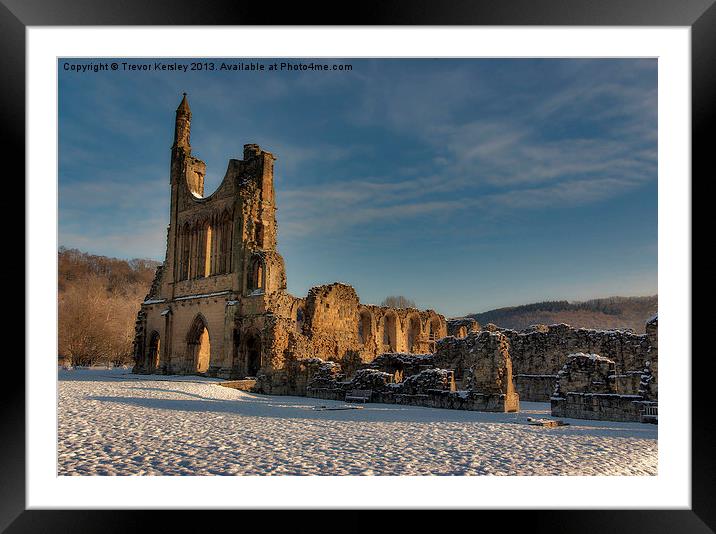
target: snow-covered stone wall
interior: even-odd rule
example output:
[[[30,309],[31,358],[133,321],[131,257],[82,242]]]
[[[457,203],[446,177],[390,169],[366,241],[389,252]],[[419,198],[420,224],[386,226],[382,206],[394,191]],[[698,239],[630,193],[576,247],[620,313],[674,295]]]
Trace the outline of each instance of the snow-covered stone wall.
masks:
[[[516,387],[521,399],[528,401],[548,401],[550,392],[556,383],[558,373],[564,365],[569,354],[576,353],[598,354],[614,361],[614,373],[620,381],[620,390],[626,393],[636,394],[638,382],[633,375],[640,375],[646,361],[650,362],[654,374],[658,376],[658,357],[656,344],[657,330],[655,322],[652,326],[647,325],[647,333],[642,335],[628,331],[576,329],[564,324],[546,326],[540,325],[519,332],[512,330],[500,329],[509,341],[509,350],[512,361]]]
[[[645,406],[653,406],[657,404],[656,396],[650,386],[653,380],[649,364],[641,370],[639,385],[634,393],[619,391],[621,376],[615,374],[615,361],[596,354],[577,353],[568,355],[566,363],[559,372],[555,389],[550,400],[552,415],[559,417],[621,421],[641,421],[645,413]]]

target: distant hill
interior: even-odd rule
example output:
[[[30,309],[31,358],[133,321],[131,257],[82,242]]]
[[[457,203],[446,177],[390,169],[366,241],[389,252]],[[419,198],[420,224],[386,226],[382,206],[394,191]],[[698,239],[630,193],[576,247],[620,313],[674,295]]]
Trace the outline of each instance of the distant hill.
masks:
[[[642,297],[613,297],[589,300],[584,302],[548,301],[513,307],[500,308],[467,316],[474,318],[482,325],[493,323],[501,327],[520,330],[534,324],[547,324],[566,323],[574,327],[601,329],[631,329],[637,333],[644,333],[645,323],[658,310],[658,295]]]

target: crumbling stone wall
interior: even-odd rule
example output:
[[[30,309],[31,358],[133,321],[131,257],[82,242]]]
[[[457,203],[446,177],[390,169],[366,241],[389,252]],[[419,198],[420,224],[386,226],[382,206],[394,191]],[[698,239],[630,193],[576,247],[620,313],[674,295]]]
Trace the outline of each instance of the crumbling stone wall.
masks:
[[[500,395],[505,397],[505,405],[511,408],[519,404],[519,396],[514,386],[512,362],[510,354],[509,339],[503,334],[499,332],[482,331],[472,333],[461,339],[446,337],[438,342],[435,357],[435,365],[439,368],[453,370],[458,389],[468,390],[487,395]]]
[[[653,406],[657,403],[644,400],[636,395],[626,395],[595,393],[581,393],[572,392],[565,394],[564,399],[552,398],[552,416],[559,417],[581,419],[629,422],[646,422],[643,414],[646,406]]]
[[[308,397],[343,401],[350,390],[369,390],[371,393],[370,402],[405,404],[428,407],[482,411],[511,412],[519,411],[519,398],[512,390],[509,394],[490,392],[490,388],[484,388],[484,392],[474,389],[458,391],[455,384],[453,371],[432,367],[411,375],[400,382],[394,382],[394,375],[375,368],[366,367],[356,372],[351,380],[346,380],[345,375],[331,367],[324,373],[317,373],[307,382],[306,393]],[[418,365],[410,365],[405,368],[417,369]],[[426,361],[426,358],[417,357],[419,361]],[[495,377],[496,381],[500,382],[501,378]],[[485,377],[484,384],[489,381]],[[406,360],[409,355],[403,355]],[[499,387],[492,391],[503,389]]]
[[[448,391],[456,391],[456,386],[454,380],[454,373],[445,369],[431,368],[412,375],[406,378],[402,383],[401,393],[407,395],[414,395],[423,394],[431,390]]]
[[[577,353],[568,355],[566,363],[559,372],[555,389],[550,400],[552,415],[560,417],[621,421],[641,421],[644,406],[656,404],[656,398],[652,396],[650,385],[652,377],[648,364],[642,372],[638,394],[625,394],[618,391],[619,384],[618,377],[615,373],[615,361],[596,354]]]
[[[396,346],[405,347],[408,343],[408,328],[413,327],[413,346],[417,347],[421,340],[427,347],[431,329],[435,336],[446,334],[446,326],[444,317],[431,310],[401,309],[362,305],[354,289],[347,284],[335,283],[312,288],[305,299],[290,299],[274,295],[267,309],[269,314],[264,363],[261,373],[268,375],[259,381],[257,387],[261,392],[277,394],[303,394],[305,380],[291,369],[291,362],[315,358],[341,363],[343,372],[351,376],[362,364],[369,363],[387,347]],[[393,329],[389,334],[384,330],[389,327]],[[386,336],[391,342],[382,343]]]
[[[479,332],[481,328],[480,324],[473,318],[460,317],[462,318],[452,318],[447,320],[447,331],[448,335],[458,338],[463,338],[472,332]]]
[[[508,338],[500,332],[481,331],[472,333],[461,339],[446,337],[438,342],[435,357],[435,365],[440,368],[450,369],[455,372],[455,377],[458,387],[466,388],[472,386],[482,391],[505,393],[512,387],[512,363]]]
[[[434,367],[434,355],[430,354],[420,354],[418,355],[406,353],[384,353],[373,359],[369,366],[373,368],[392,375],[396,383],[402,382],[404,378],[417,374],[425,369]]]
[[[655,341],[656,333],[651,340],[648,335],[639,335],[629,331],[576,329],[564,324],[547,326],[537,325],[521,332],[505,329],[500,330],[509,340],[516,385],[522,399],[532,401],[546,401],[550,398],[546,394],[550,389],[549,384],[555,385],[558,372],[564,365],[569,354],[581,352],[598,354],[614,361],[615,367],[614,374],[621,378],[621,389],[636,394],[634,373],[640,374],[645,362],[656,358],[656,350],[652,345]]]
[[[565,365],[558,373],[558,377],[553,396],[560,396],[561,392],[604,393],[617,393],[614,385],[615,365],[614,360],[595,354],[575,353],[568,355]]]

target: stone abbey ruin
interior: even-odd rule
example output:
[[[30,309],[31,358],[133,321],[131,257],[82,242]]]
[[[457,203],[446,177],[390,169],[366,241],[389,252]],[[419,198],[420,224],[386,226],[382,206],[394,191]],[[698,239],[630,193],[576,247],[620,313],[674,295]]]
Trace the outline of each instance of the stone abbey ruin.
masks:
[[[362,304],[352,286],[339,283],[312,287],[304,298],[287,293],[284,260],[277,250],[276,208],[273,181],[274,155],[253,144],[244,144],[243,159],[230,159],[224,179],[214,193],[204,197],[205,163],[192,155],[190,141],[191,112],[185,94],[177,110],[170,171],[171,199],[166,254],[137,317],[134,345],[135,373],[199,374],[233,380],[236,387],[261,393],[299,395],[338,400],[357,395],[371,401],[458,409],[518,412],[520,400],[551,402],[553,416],[643,422],[656,414],[658,373],[656,316],[647,325],[646,335],[629,332],[573,329],[567,325],[535,326],[519,332],[488,325],[483,329],[474,319],[447,319],[433,310],[404,309]]]

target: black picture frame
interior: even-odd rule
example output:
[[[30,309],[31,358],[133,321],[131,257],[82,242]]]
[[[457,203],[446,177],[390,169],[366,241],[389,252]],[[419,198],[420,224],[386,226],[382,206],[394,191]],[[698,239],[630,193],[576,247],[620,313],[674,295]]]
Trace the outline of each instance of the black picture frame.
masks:
[[[172,0],[100,2],[96,0],[0,0],[0,72],[3,78],[0,105],[5,152],[14,156],[4,161],[6,176],[25,176],[25,31],[27,26],[106,25],[320,25],[366,25],[645,26],[690,26],[692,53],[692,176],[701,176],[684,187],[707,182],[716,167],[716,152],[708,134],[715,129],[716,91],[716,0],[463,0],[441,3],[424,0],[365,1],[341,12],[334,1],[275,5],[271,11],[256,3],[223,0],[211,2]],[[525,522],[529,532],[601,532],[715,532],[716,524],[716,470],[713,456],[716,446],[712,429],[713,405],[706,396],[712,386],[707,361],[698,361],[698,372],[692,371],[692,506],[690,510],[549,510],[488,512],[511,530],[519,522]],[[14,370],[12,380],[4,380],[1,425],[0,529],[10,532],[106,532],[138,530],[145,520],[141,511],[25,510],[25,370]],[[187,513],[162,512],[162,530],[188,528]],[[216,511],[199,519],[206,527],[221,519]],[[680,356],[688,363],[691,346]],[[560,508],[559,495],[555,495],[554,506]]]

